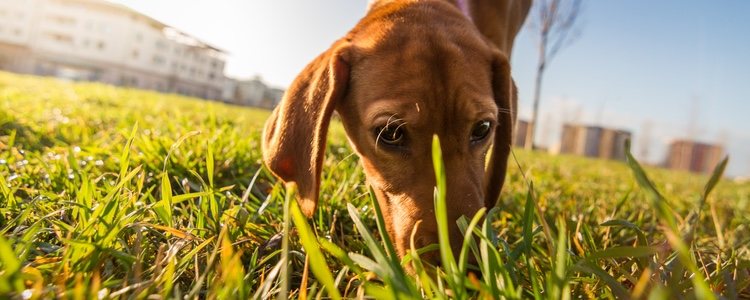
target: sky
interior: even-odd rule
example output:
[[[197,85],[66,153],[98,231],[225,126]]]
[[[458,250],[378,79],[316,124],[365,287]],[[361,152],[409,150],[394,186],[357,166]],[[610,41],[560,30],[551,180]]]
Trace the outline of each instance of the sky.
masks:
[[[625,1],[587,0],[584,5],[574,39],[551,61],[545,74],[541,102],[538,142],[554,148],[559,142],[561,124],[566,121],[620,128],[633,132],[633,153],[643,162],[655,164],[664,161],[668,143],[676,138],[691,138],[706,142],[723,144],[730,157],[728,176],[750,176],[750,46],[750,1],[742,0],[707,1],[703,0],[631,0]],[[229,52],[226,72],[230,77],[249,78],[258,75],[272,85],[285,88],[306,64],[344,34],[365,14],[367,0],[285,0],[263,1],[227,0],[115,0],[210,43]],[[516,41],[512,59],[513,76],[519,88],[519,113],[522,118],[530,116],[536,63],[536,40],[532,26],[525,26]]]

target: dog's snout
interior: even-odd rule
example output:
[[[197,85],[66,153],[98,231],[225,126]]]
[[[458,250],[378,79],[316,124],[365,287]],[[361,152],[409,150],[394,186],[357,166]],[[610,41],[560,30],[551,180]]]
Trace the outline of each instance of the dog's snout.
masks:
[[[421,248],[429,245],[436,242],[434,238],[437,235],[434,233],[422,233],[420,236],[416,237],[414,242],[416,248]]]

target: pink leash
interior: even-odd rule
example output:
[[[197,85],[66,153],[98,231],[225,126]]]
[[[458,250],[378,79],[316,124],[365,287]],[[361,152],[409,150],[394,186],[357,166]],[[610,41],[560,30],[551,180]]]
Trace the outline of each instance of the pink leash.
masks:
[[[469,0],[456,0],[458,6],[462,13],[471,20],[472,19],[471,14],[470,7],[468,1]]]

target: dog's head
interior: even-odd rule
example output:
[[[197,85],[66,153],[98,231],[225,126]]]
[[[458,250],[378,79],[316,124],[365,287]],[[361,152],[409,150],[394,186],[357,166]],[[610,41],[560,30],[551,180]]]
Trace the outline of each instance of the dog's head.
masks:
[[[409,237],[416,223],[422,221],[417,231],[417,247],[437,242],[437,227],[434,216],[433,197],[435,182],[431,156],[431,141],[434,134],[440,137],[446,169],[449,217],[451,223],[463,215],[471,217],[481,208],[494,206],[503,183],[514,121],[515,94],[508,59],[487,41],[459,11],[445,3],[412,4],[406,5],[396,4],[373,10],[346,36],[308,65],[292,84],[266,125],[263,144],[264,160],[269,169],[284,181],[296,183],[299,191],[301,209],[309,216],[313,214],[317,202],[328,124],[334,111],[338,112],[353,148],[359,154],[369,183],[374,189],[386,220],[386,225],[400,255],[409,248]],[[456,247],[461,239],[457,227],[453,226],[451,239]]]

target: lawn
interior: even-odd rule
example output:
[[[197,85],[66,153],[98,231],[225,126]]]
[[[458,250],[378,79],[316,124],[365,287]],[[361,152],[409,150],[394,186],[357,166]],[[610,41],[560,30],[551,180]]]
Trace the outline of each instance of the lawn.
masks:
[[[612,162],[515,150],[506,185],[497,208],[484,213],[485,218],[470,216],[460,224],[478,238],[467,240],[464,257],[476,256],[477,267],[454,260],[437,269],[424,265],[416,254],[402,262],[394,257],[385,236],[356,155],[352,155],[339,124],[332,124],[321,189],[321,205],[312,220],[300,217],[292,194],[262,167],[259,135],[268,112],[178,96],[86,83],[72,83],[0,72],[0,297],[89,299],[94,298],[328,298],[369,296],[377,298],[527,298],[550,299],[577,298],[737,298],[750,296],[750,186],[722,178],[714,188],[709,177],[650,168],[643,171],[636,162]]]

